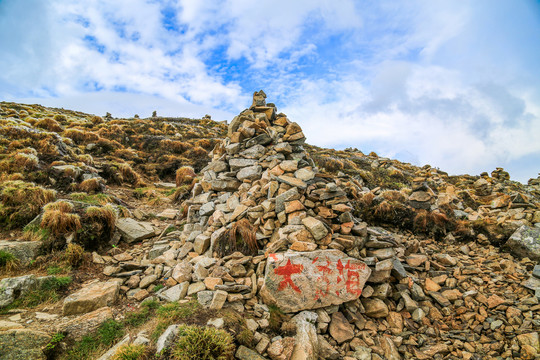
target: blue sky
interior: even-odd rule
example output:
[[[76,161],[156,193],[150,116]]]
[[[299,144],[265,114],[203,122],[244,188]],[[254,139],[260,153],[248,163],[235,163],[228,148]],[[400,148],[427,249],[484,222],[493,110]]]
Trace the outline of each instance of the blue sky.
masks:
[[[154,109],[158,114],[198,117],[209,113],[215,120],[230,119],[250,104],[253,91],[263,89],[280,110],[302,126],[310,144],[338,148],[352,147],[420,165],[429,164],[453,174],[489,172],[499,165],[507,169],[515,180],[524,181],[540,172],[540,2],[524,0],[426,1],[352,1],[302,0],[288,1],[94,0],[76,1],[0,0],[0,99],[68,108],[102,115],[107,111],[116,116],[149,116]]]

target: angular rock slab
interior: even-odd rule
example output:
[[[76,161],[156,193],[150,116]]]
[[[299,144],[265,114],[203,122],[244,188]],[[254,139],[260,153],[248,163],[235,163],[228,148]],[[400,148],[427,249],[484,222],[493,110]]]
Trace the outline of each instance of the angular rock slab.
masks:
[[[283,312],[295,312],[335,305],[354,300],[360,296],[364,285],[372,272],[365,263],[357,259],[349,257],[344,253],[338,250],[320,250],[309,252],[297,252],[289,251],[285,253],[277,253],[269,254],[266,265],[264,285],[261,290],[261,295],[265,303],[277,305]]]
[[[116,223],[116,227],[119,231],[125,240],[130,243],[146,239],[155,236],[154,229],[150,223],[146,222],[139,222],[131,218],[119,218]]]
[[[65,298],[63,305],[63,314],[67,315],[84,314],[100,308],[112,305],[116,299],[119,292],[120,284],[117,280],[113,280],[106,282],[97,282],[90,284]]]
[[[522,257],[527,257],[532,260],[536,261],[540,260],[540,228],[533,228],[523,225],[516,230],[510,237],[507,241],[504,246],[506,248],[515,255]]]
[[[44,332],[27,329],[12,329],[5,331],[0,331],[0,359],[13,360],[21,359],[44,360],[47,358],[41,349],[50,341],[51,337]]]
[[[10,253],[20,260],[23,263],[27,263],[33,259],[37,256],[42,243],[38,241],[6,241],[2,240],[0,243],[0,250],[2,250]]]

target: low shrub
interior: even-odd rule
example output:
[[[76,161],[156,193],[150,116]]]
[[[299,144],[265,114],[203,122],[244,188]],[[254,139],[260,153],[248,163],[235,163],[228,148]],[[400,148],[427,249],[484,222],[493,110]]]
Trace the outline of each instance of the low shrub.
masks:
[[[57,193],[53,190],[46,189],[33,183],[30,183],[19,180],[7,181],[0,184],[0,227],[6,229],[10,229],[25,225],[36,216],[39,214],[42,206],[54,200]]]
[[[12,254],[3,250],[0,250],[0,268],[4,269],[9,272],[18,269],[20,263],[19,259],[18,259]]]
[[[193,359],[206,360],[228,360],[233,358],[235,347],[233,339],[231,335],[225,331],[211,327],[185,326],[179,327],[178,338],[172,350],[171,358],[177,360],[189,360]]]

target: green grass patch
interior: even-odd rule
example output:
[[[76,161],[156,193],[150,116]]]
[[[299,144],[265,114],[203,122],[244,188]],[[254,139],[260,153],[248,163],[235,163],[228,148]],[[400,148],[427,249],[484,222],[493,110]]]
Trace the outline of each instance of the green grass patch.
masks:
[[[20,261],[12,254],[3,250],[0,250],[0,268],[4,269],[8,271],[14,270],[18,268],[19,266]]]
[[[171,358],[175,360],[189,360],[193,359],[206,360],[227,360],[233,358],[235,346],[232,336],[226,331],[209,327],[187,326],[181,326],[179,329],[179,336],[172,351]]]
[[[38,224],[29,224],[23,228],[23,239],[29,241],[44,241],[48,240],[51,234],[49,230],[45,228],[41,228]]]
[[[109,348],[123,336],[125,332],[124,325],[121,323],[114,320],[108,320],[100,325],[97,332],[91,335],[84,336],[82,340],[76,343],[74,347],[67,352],[65,359],[76,360],[85,360],[98,358],[99,353]]]
[[[112,360],[137,360],[142,359],[144,355],[146,350],[146,346],[142,344],[134,345],[133,343],[128,345],[123,345],[113,356]]]
[[[71,192],[70,197],[72,200],[81,202],[93,205],[104,205],[112,202],[111,197],[107,195],[102,193],[94,194],[89,194],[81,192],[77,193],[72,193]]]

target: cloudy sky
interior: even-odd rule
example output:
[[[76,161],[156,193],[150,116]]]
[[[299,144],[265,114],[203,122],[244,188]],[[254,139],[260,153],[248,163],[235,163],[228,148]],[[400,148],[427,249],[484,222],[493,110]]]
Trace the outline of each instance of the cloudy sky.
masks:
[[[232,0],[228,1],[160,0],[0,0],[0,100],[33,103],[73,109],[101,115],[108,111],[115,116],[149,116],[154,109],[161,115],[198,117],[209,113],[215,120],[230,119],[250,104],[253,91],[263,89],[280,110],[302,126],[310,144],[340,149],[351,147],[419,165],[430,164],[452,174],[489,172],[497,166],[506,168],[515,180],[524,181],[540,172],[540,5],[537,1],[515,0],[434,1],[272,0]]]

